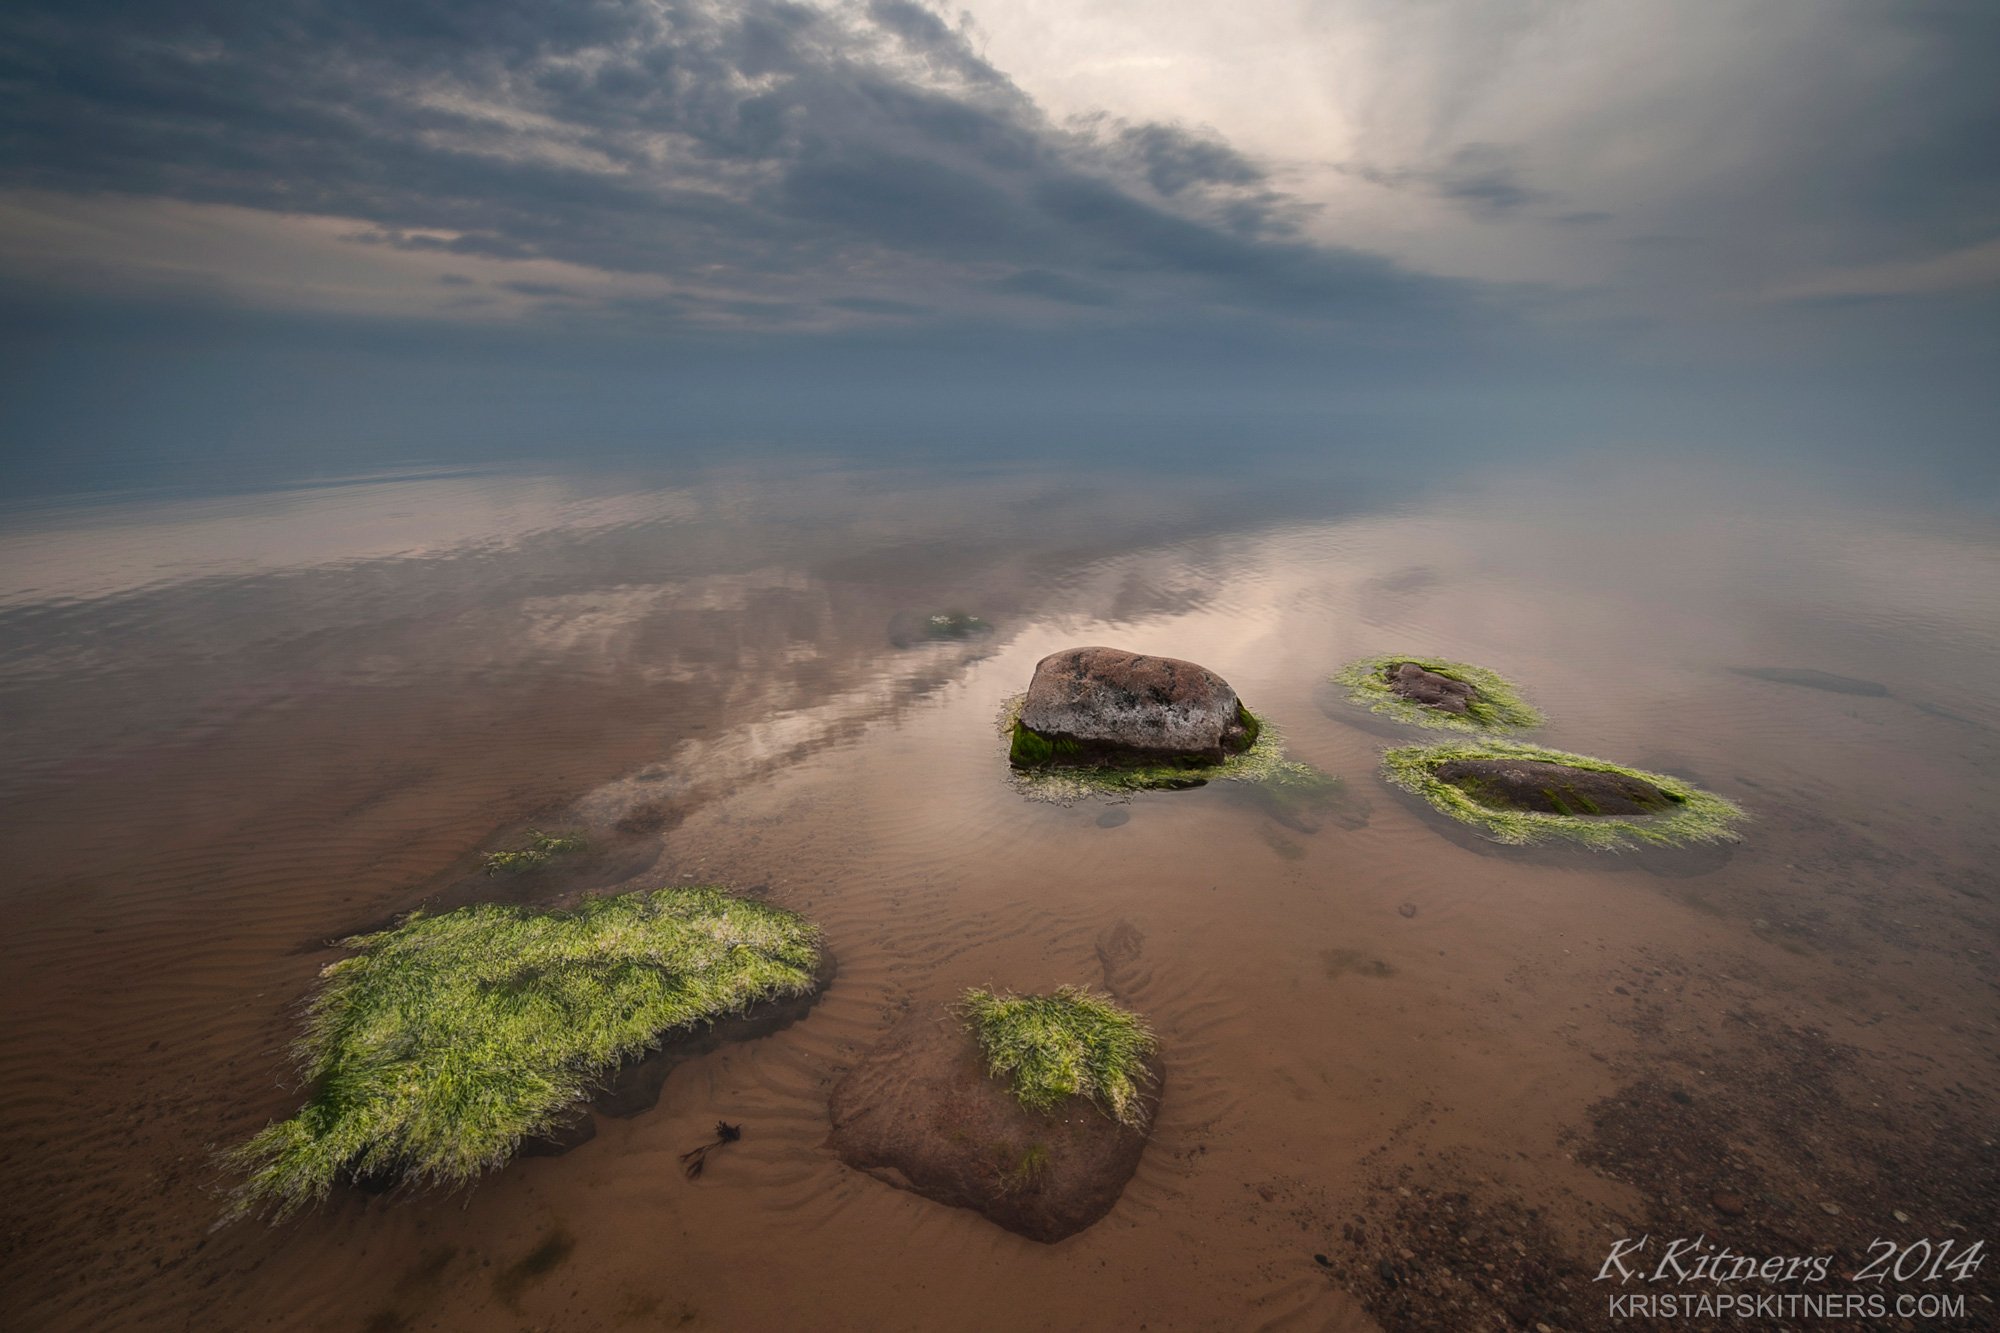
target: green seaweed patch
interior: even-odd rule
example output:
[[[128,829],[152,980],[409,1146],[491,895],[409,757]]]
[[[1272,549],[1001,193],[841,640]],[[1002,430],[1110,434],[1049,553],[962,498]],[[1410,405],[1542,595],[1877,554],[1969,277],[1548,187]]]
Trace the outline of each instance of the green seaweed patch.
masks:
[[[1367,657],[1346,665],[1332,678],[1335,683],[1347,687],[1349,701],[1400,721],[1431,728],[1475,733],[1525,730],[1543,724],[1545,716],[1522,698],[1516,685],[1494,671],[1467,663],[1404,654]],[[1403,697],[1389,688],[1389,672],[1406,662],[1472,687],[1476,691],[1464,714],[1453,714]]]
[[[959,1007],[985,1058],[990,1076],[1008,1079],[1014,1096],[1028,1110],[1046,1114],[1074,1095],[1088,1098],[1120,1123],[1142,1130],[1148,1118],[1141,1093],[1151,1077],[1148,1062],[1159,1046],[1144,1018],[1085,988],[1065,986],[1049,995],[1004,995],[977,988],[964,992]]]
[[[1246,749],[1254,745],[1261,734],[1264,723],[1239,700],[1237,706],[1236,720],[1244,728],[1246,735]]]
[[[1096,795],[1123,797],[1139,791],[1187,789],[1213,781],[1293,783],[1300,790],[1339,782],[1310,765],[1285,758],[1282,730],[1239,705],[1239,716],[1252,740],[1248,749],[1214,764],[1080,765],[1065,765],[1056,761],[1080,753],[1080,747],[1064,738],[1051,738],[1022,725],[1019,719],[1026,695],[1012,696],[1001,708],[997,728],[1009,744],[1010,781],[1025,797],[1066,806]]]
[[[708,887],[683,887],[594,898],[567,912],[482,904],[434,916],[414,915],[392,929],[344,940],[354,954],[329,965],[305,1007],[305,1028],[293,1051],[312,1092],[297,1115],[270,1125],[226,1156],[247,1177],[232,1195],[229,1218],[270,1211],[278,1220],[325,1198],[338,1181],[366,1179],[458,1186],[505,1162],[524,1138],[553,1132],[618,1064],[658,1045],[667,1034],[744,1010],[755,1002],[811,992],[820,956],[818,928],[789,912]]]
[[[1441,812],[1478,829],[1497,842],[1514,846],[1561,839],[1604,850],[1645,845],[1676,845],[1737,840],[1733,826],[1749,816],[1734,802],[1674,777],[1632,768],[1597,758],[1514,741],[1461,741],[1389,749],[1382,758],[1385,778],[1419,796]],[[1485,804],[1461,787],[1437,778],[1436,770],[1447,762],[1508,759],[1554,763],[1588,771],[1619,775],[1653,785],[1672,803],[1660,814],[1598,816],[1523,810]]]
[[[494,852],[485,857],[486,874],[517,873],[539,867],[559,856],[583,850],[587,847],[587,840],[579,834],[558,835],[531,829],[528,833],[528,842],[525,847]]]
[[[1006,1177],[1009,1190],[1016,1192],[1031,1192],[1040,1188],[1052,1159],[1048,1148],[1042,1143],[1030,1143],[1007,1170]]]
[[[1012,725],[1010,733],[1009,758],[1011,764],[1028,767],[1041,767],[1081,754],[1082,747],[1072,739],[1045,735],[1022,724],[1017,719]]]

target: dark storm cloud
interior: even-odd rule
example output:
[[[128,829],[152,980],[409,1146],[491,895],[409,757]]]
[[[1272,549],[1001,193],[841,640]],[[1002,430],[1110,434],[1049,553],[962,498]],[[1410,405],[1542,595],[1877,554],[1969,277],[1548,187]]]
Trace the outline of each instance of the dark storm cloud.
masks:
[[[1214,184],[1244,186],[1262,185],[1266,178],[1264,171],[1219,138],[1199,136],[1177,126],[1146,124],[1124,128],[1120,139],[1143,161],[1146,178],[1161,195],[1173,196],[1192,186]]]
[[[504,289],[525,296],[548,299],[577,299],[582,295],[573,289],[557,284],[527,281],[510,281],[501,284]]]
[[[1458,146],[1439,165],[1390,169],[1362,166],[1347,168],[1354,174],[1390,188],[1419,190],[1456,203],[1477,218],[1492,219],[1509,215],[1546,197],[1542,191],[1529,187],[1511,149],[1496,144],[1481,142]]]
[[[1165,125],[1121,125],[1115,133],[1058,129],[935,12],[901,0],[830,13],[773,0],[722,6],[691,0],[590,0],[577,4],[299,0],[154,6],[46,0],[12,5],[0,21],[0,183],[78,193],[106,191],[356,219],[368,225],[350,239],[394,248],[508,260],[541,259],[736,287],[746,315],[792,312],[796,284],[866,268],[893,287],[898,263],[920,262],[970,300],[997,289],[1093,306],[1126,299],[1375,320],[1433,305],[1445,288],[1374,257],[1290,240],[1289,201],[1269,188],[1262,169],[1218,138]]]
[[[1087,282],[1047,270],[1022,270],[995,281],[992,285],[994,290],[1012,295],[1029,296],[1079,306],[1110,306],[1117,300],[1115,289],[1101,284]]]
[[[933,313],[934,307],[914,303],[887,299],[860,297],[845,297],[826,300],[822,304],[829,308],[864,314],[905,317],[921,316]]]

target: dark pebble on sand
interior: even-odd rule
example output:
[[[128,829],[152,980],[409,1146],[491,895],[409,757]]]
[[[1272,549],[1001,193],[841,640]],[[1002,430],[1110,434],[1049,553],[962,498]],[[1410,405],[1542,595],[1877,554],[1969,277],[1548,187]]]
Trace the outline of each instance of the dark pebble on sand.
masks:
[[[1313,1257],[1316,1264],[1323,1267],[1331,1267],[1331,1262],[1328,1256],[1323,1253],[1315,1253]]]
[[[1405,902],[1399,906],[1398,910],[1401,915],[1406,918],[1414,918],[1417,914],[1418,910],[1417,905],[1412,902]]]

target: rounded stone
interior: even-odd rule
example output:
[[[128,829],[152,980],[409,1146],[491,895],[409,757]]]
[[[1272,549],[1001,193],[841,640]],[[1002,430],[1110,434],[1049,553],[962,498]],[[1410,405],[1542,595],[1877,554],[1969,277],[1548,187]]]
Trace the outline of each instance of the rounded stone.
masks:
[[[1104,647],[1082,647],[1053,653],[1038,662],[1020,714],[1019,725],[1056,744],[1057,753],[1086,762],[1129,760],[1134,762],[1185,761],[1215,763],[1248,749],[1254,739],[1236,691],[1219,675],[1194,663]]]

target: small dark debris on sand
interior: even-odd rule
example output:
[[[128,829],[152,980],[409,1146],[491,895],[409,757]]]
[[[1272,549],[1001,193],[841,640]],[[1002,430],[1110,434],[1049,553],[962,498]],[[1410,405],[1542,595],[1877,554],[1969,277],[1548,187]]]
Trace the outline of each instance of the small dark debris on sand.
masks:
[[[719,1119],[715,1127],[715,1137],[710,1141],[680,1155],[686,1177],[690,1181],[698,1179],[704,1170],[706,1158],[711,1151],[727,1144],[739,1141],[742,1136],[742,1126],[730,1124]]]
[[[1336,1247],[1313,1261],[1359,1299],[1378,1324],[1390,1333],[1457,1333],[1469,1329],[1575,1327],[1569,1308],[1578,1295],[1598,1298],[1582,1265],[1571,1259],[1541,1211],[1509,1198],[1425,1185],[1394,1187],[1381,1183],[1361,1214],[1341,1224]]]

